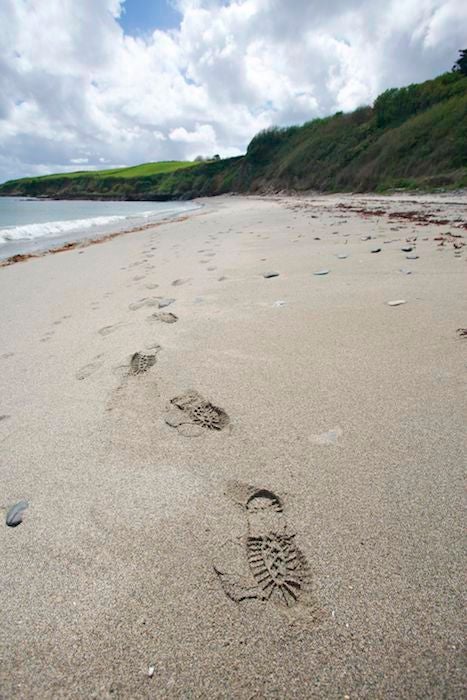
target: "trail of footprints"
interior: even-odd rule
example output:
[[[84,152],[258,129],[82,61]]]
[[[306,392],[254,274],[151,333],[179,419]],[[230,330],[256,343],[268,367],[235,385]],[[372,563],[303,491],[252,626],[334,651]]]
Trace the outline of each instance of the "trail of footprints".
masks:
[[[238,560],[238,552],[233,559],[227,552],[223,562],[217,561],[214,568],[225,594],[235,602],[251,599],[274,602],[289,607],[297,603],[307,588],[310,579],[308,565],[305,557],[295,543],[295,534],[290,529],[285,518],[283,503],[277,495],[266,489],[258,489],[233,482],[233,491],[240,489],[241,497],[234,499],[242,506],[246,517],[247,531],[241,542],[240,568],[234,564],[234,559]],[[230,425],[230,418],[223,409],[213,404],[195,390],[190,390],[171,399],[167,407],[165,423],[187,437],[199,436],[206,431],[222,431]],[[126,368],[127,377],[145,375],[156,363],[159,346],[153,346],[153,352],[134,352]],[[102,364],[102,355],[98,355],[76,373],[76,378],[82,380],[94,373]],[[179,320],[175,313],[158,311],[147,318],[148,322],[174,323]],[[141,300],[130,305],[130,310],[136,310],[144,306],[160,306],[160,297]],[[100,335],[108,335],[122,325],[116,324],[99,330]],[[189,279],[178,279],[171,283],[175,286],[187,283]]]

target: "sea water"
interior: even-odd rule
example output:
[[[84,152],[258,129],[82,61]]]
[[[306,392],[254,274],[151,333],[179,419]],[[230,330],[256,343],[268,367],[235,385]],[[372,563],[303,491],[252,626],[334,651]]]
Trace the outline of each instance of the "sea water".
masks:
[[[33,253],[61,246],[66,243],[88,239],[96,239],[110,233],[130,230],[168,218],[179,215],[199,207],[196,203],[185,201],[157,202],[144,202],[36,199],[17,197],[0,197],[0,259],[22,253]]]

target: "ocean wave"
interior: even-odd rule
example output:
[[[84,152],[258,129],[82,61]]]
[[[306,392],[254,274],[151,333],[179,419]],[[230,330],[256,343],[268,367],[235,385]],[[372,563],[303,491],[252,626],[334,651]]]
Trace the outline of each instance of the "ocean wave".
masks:
[[[0,243],[4,243],[12,241],[30,240],[47,237],[57,237],[65,233],[71,233],[75,231],[78,234],[83,231],[95,228],[107,227],[127,221],[140,219],[147,220],[152,216],[160,217],[178,210],[175,208],[171,208],[164,211],[145,211],[127,215],[98,216],[91,218],[34,223],[0,229]]]

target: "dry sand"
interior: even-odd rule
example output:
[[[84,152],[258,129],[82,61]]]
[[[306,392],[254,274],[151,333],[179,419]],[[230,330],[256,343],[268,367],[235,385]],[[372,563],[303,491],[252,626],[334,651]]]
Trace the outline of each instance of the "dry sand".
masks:
[[[188,219],[0,269],[0,468],[2,513],[21,498],[30,501],[22,525],[0,528],[1,571],[0,698],[460,698],[463,685],[462,638],[462,486],[466,448],[467,343],[455,331],[467,325],[466,247],[453,248],[465,239],[433,240],[448,231],[466,236],[467,200],[463,196],[414,200],[344,197],[218,198]],[[167,403],[192,388],[228,413],[230,424],[221,430],[165,423],[166,415],[193,415]],[[264,543],[269,532],[270,600],[259,600],[246,535]],[[291,554],[285,578],[296,578],[298,600],[281,601],[284,552]],[[155,297],[176,298],[164,311],[179,317],[173,324],[158,320]],[[155,355],[155,364],[132,362],[140,375],[127,371],[134,352]],[[417,260],[407,260],[400,247],[414,235]],[[280,272],[278,277],[264,279],[262,272]]]

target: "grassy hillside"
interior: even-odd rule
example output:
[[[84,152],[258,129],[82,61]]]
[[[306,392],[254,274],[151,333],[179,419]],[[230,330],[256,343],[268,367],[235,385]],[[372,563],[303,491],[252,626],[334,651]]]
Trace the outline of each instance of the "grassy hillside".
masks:
[[[184,163],[155,163],[120,170],[29,178],[8,182],[0,186],[0,194],[65,197],[73,198],[84,197],[134,199],[169,199],[211,195],[229,192],[263,192],[283,190],[356,191],[380,191],[392,188],[405,188],[467,187],[467,77],[460,73],[450,72],[424,83],[387,91],[378,97],[372,107],[362,107],[349,114],[338,113],[323,119],[316,119],[299,127],[271,128],[255,136],[249,145],[245,156],[200,164]]]
[[[130,178],[143,177],[163,173],[173,172],[181,168],[192,167],[196,163],[184,161],[162,161],[160,162],[148,163],[135,166],[104,170],[88,171],[78,171],[59,175],[55,174],[42,176],[30,179],[47,180],[58,178],[73,179],[85,177],[94,178],[110,177],[127,179]]]

